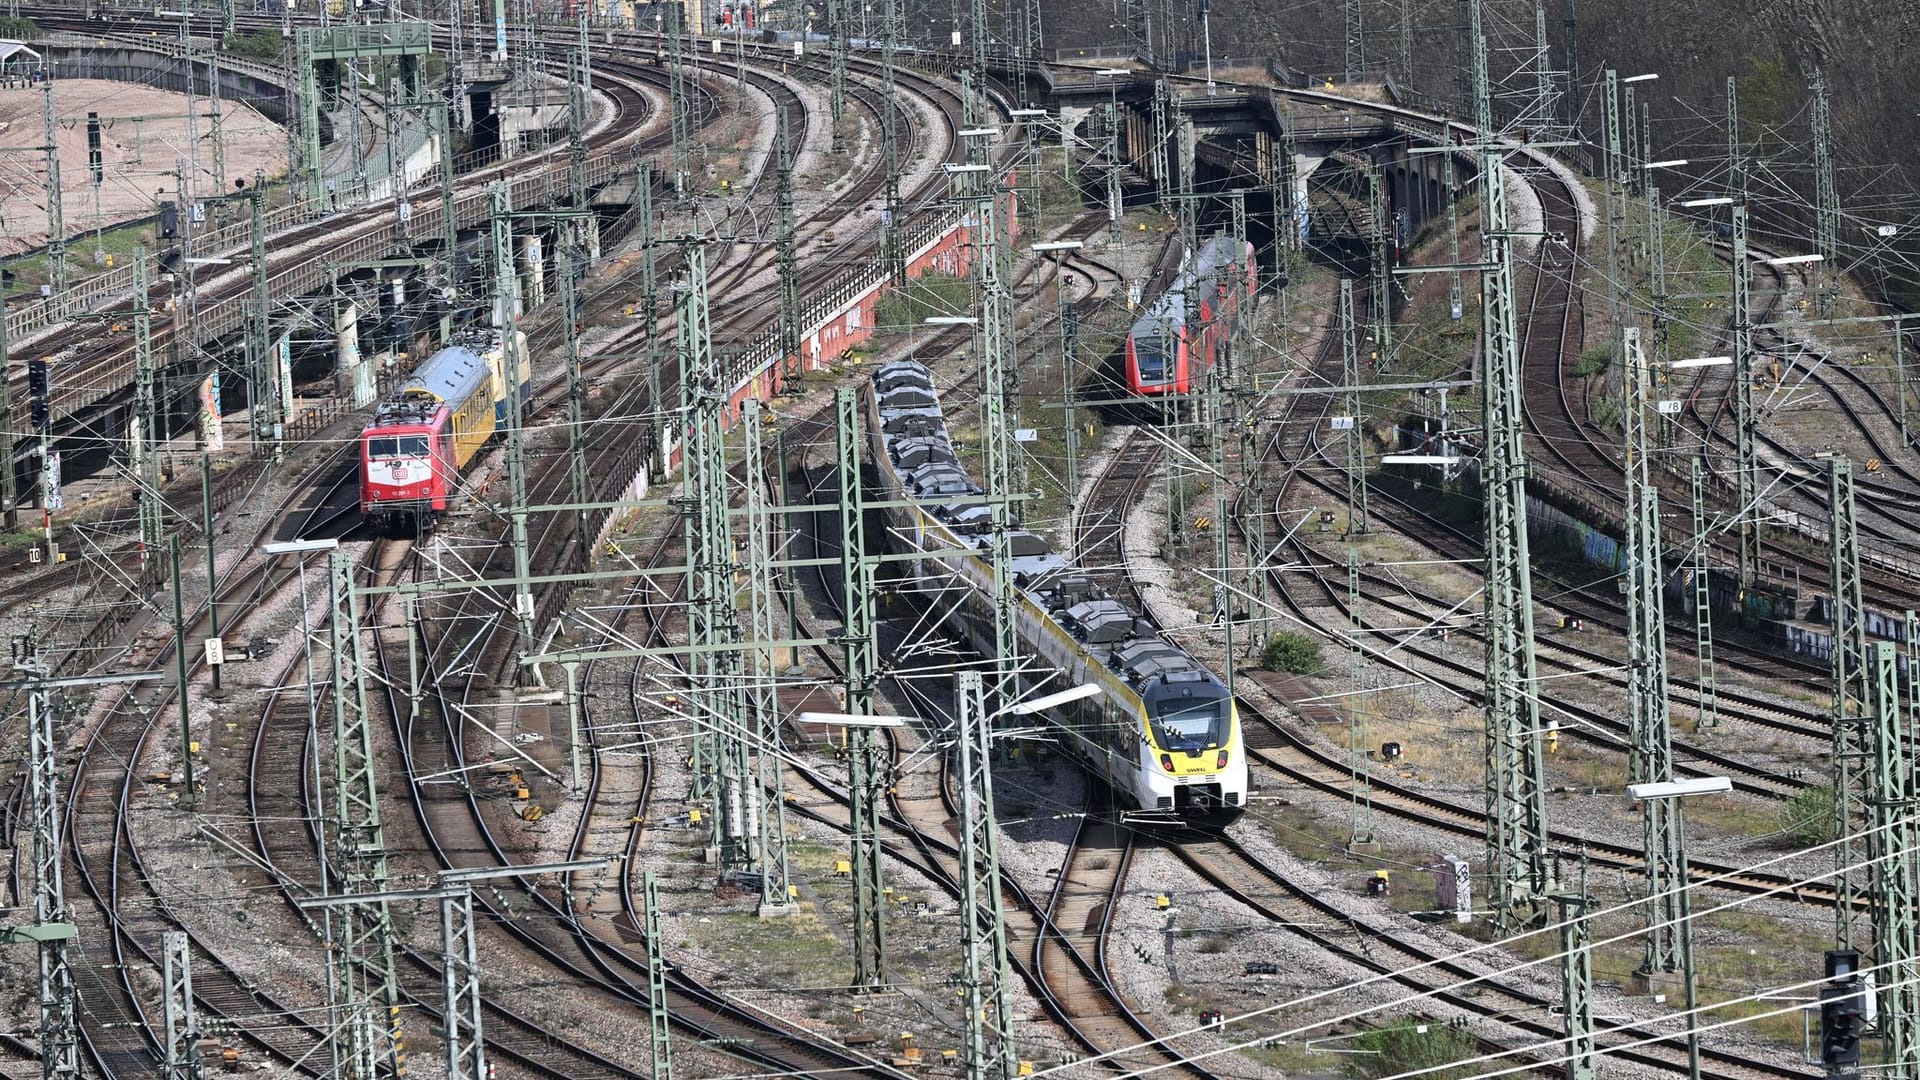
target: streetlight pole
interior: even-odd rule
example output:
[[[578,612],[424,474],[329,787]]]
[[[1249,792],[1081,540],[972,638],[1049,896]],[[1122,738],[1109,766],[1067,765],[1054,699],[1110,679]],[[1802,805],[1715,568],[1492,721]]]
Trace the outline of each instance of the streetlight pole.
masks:
[[[1671,909],[1676,923],[1680,969],[1683,979],[1684,1008],[1687,1020],[1688,1080],[1700,1080],[1701,1074],[1697,979],[1692,940],[1690,885],[1680,802],[1685,797],[1731,791],[1731,782],[1727,777],[1709,776],[1676,781],[1659,781],[1628,785],[1627,794],[1635,800],[1647,804],[1643,809],[1650,814],[1657,808],[1666,811],[1674,840],[1675,875],[1669,885],[1675,896]]]

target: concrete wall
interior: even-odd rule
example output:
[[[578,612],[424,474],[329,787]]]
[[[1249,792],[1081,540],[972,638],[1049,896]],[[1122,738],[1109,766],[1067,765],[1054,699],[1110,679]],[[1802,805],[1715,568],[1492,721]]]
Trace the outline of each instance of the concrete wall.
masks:
[[[64,78],[92,78],[143,84],[180,93],[188,93],[187,70],[181,58],[112,41],[89,46],[56,38],[35,44],[59,64],[58,75]],[[219,74],[222,95],[225,100],[244,102],[279,123],[288,123],[292,117],[291,104],[295,95],[282,83],[249,65],[247,69],[221,67]],[[211,90],[208,60],[197,56],[193,68],[193,93],[209,97]]]

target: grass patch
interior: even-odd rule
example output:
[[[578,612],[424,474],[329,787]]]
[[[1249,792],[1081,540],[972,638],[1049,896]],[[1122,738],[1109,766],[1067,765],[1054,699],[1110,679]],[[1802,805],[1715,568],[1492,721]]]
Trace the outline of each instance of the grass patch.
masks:
[[[888,291],[875,303],[876,334],[900,334],[919,329],[927,317],[965,315],[973,311],[973,285],[968,277],[930,272],[908,280],[903,288]]]
[[[1348,1049],[1358,1052],[1345,1057],[1344,1068],[1346,1075],[1367,1080],[1419,1071],[1435,1080],[1460,1080],[1477,1072],[1471,1067],[1445,1068],[1454,1063],[1478,1056],[1480,1051],[1474,1038],[1462,1030],[1446,1024],[1409,1022],[1401,1025],[1362,1032],[1348,1040]]]
[[[1775,822],[1781,845],[1791,848],[1807,848],[1827,843],[1834,840],[1836,804],[1835,792],[1831,786],[1813,786],[1799,790],[1779,809]]]
[[[70,234],[67,243],[67,268],[70,282],[75,282],[129,264],[144,247],[150,254],[159,247],[156,228],[152,223],[124,225],[103,230],[97,237],[90,232]],[[17,277],[14,288],[37,294],[37,287],[51,280],[49,260],[45,248],[0,262]]]

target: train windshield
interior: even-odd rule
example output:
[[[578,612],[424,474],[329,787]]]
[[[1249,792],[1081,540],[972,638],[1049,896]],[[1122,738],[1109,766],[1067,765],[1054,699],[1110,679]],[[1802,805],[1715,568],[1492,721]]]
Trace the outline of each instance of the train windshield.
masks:
[[[375,460],[398,458],[417,458],[429,456],[428,437],[422,435],[379,438],[368,439],[368,459]]]
[[[1166,380],[1166,366],[1161,337],[1157,335],[1137,335],[1134,342],[1135,357],[1142,382],[1159,382]]]
[[[1193,751],[1220,745],[1226,739],[1227,711],[1225,697],[1202,698],[1184,697],[1163,699],[1155,704],[1153,719],[1156,739],[1164,749]]]

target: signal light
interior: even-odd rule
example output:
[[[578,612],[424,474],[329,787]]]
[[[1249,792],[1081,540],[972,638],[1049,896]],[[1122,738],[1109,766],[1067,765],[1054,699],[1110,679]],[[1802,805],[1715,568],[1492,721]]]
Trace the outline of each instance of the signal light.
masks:
[[[31,422],[35,431],[45,431],[50,422],[50,379],[47,361],[43,359],[30,359],[27,364]]]
[[[1825,955],[1825,971],[1830,981],[1820,990],[1820,1050],[1822,1063],[1831,1069],[1857,1066],[1860,1060],[1859,1042],[1862,1033],[1864,1012],[1858,968],[1859,954],[1853,950],[1829,950]]]
[[[87,112],[86,133],[90,179],[93,185],[99,186],[103,180],[102,133],[101,122],[97,111]]]
[[[1821,1062],[1828,1067],[1857,1066],[1860,1061],[1861,1009],[1856,985],[1849,983],[1824,987],[1821,992]]]

